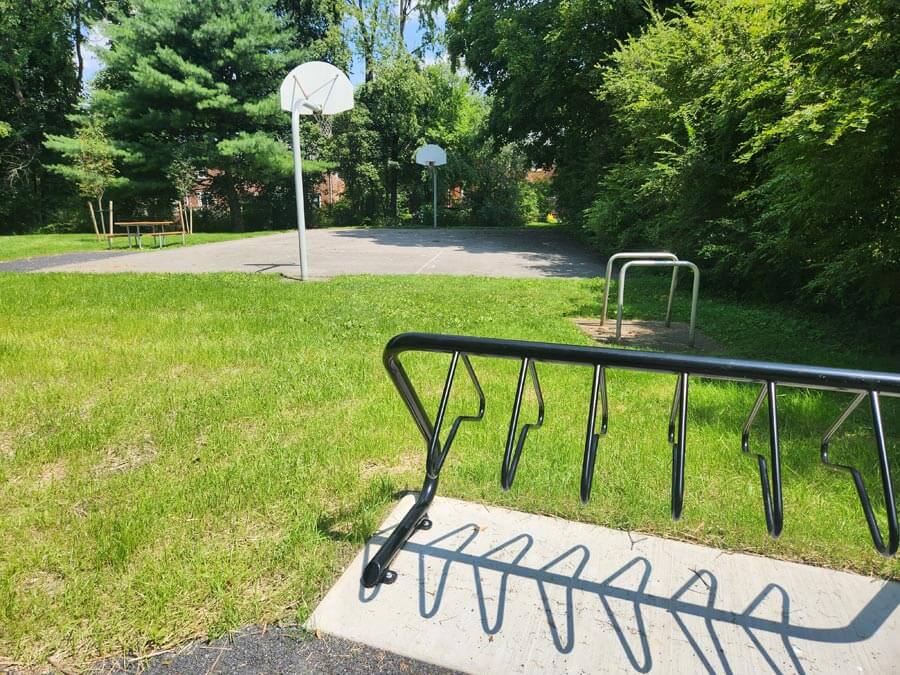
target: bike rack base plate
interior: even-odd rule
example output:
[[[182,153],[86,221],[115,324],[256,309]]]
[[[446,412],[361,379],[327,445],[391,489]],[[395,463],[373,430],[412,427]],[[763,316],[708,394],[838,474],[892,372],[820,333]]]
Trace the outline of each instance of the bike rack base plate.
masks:
[[[900,584],[854,574],[742,554],[657,537],[438,497],[427,510],[433,528],[416,531],[392,563],[397,583],[366,589],[359,582],[365,564],[414,502],[414,496],[404,497],[309,618],[306,627],[416,659],[465,672],[635,672],[704,672],[890,672],[900,661]]]

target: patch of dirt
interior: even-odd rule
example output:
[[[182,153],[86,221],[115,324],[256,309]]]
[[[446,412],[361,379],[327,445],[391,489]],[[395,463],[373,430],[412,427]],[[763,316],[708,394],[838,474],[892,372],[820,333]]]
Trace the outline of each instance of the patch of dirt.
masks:
[[[32,592],[36,591],[46,595],[55,595],[62,590],[64,583],[63,577],[57,573],[40,570],[32,574],[25,578],[21,585],[23,590],[27,592]]]
[[[360,466],[360,477],[366,481],[378,475],[400,475],[410,473],[419,473],[424,472],[425,464],[424,454],[420,452],[418,453],[405,453],[401,455],[397,461],[387,466],[376,461],[372,460],[365,460]]]
[[[66,463],[62,460],[46,465],[38,477],[37,482],[38,487],[45,488],[53,483],[63,479],[67,474],[67,470]]]
[[[725,349],[721,344],[703,334],[699,329],[695,329],[695,343],[693,347],[689,344],[689,323],[672,322],[667,328],[664,321],[623,320],[620,340],[616,340],[616,321],[610,318],[602,325],[599,319],[576,318],[572,320],[587,336],[596,341],[610,346],[623,347],[636,347],[661,351],[688,351],[718,353],[724,353]]]
[[[13,444],[13,433],[10,431],[0,431],[0,457],[5,458],[12,458],[14,453]]]
[[[95,475],[102,476],[114,474],[132,470],[153,460],[158,455],[158,448],[150,437],[145,437],[139,441],[121,446],[108,448],[104,458],[94,468]]]

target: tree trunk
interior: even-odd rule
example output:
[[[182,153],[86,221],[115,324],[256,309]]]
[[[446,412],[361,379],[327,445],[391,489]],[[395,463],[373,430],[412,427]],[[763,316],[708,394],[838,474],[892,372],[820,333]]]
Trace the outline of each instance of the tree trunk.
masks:
[[[77,66],[77,73],[78,91],[81,92],[83,87],[84,65],[84,60],[82,50],[83,36],[82,31],[81,0],[77,0],[74,4],[75,44],[75,51]]]
[[[398,20],[399,28],[398,43],[401,55],[406,49],[405,40],[404,36],[405,32],[405,27],[409,17],[413,9],[413,0],[399,0],[398,11]]]
[[[110,226],[111,227],[107,228],[106,221],[103,214],[102,195],[97,197],[98,209],[99,217],[100,215],[101,228],[104,234],[112,233],[112,225],[110,222]]]
[[[389,171],[389,203],[388,212],[391,217],[396,218],[398,211],[398,171],[392,167]]]
[[[241,205],[237,186],[229,178],[227,188],[225,192],[226,200],[229,208],[231,225],[236,232],[243,232],[245,228]]]
[[[14,94],[19,105],[24,107],[25,103],[25,99],[24,94],[22,90],[20,81],[15,74],[12,74],[12,79]]]
[[[374,64],[375,66],[374,50],[367,47],[364,57],[365,69],[365,82],[370,82],[374,80]]]

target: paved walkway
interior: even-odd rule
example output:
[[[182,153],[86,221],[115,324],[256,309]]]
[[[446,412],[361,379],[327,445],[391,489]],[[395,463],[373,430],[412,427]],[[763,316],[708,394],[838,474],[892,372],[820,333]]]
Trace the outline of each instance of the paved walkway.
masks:
[[[0,262],[0,272],[33,272],[66,265],[91,262],[129,254],[119,251],[97,251],[95,252],[76,252],[46,256],[37,256],[9,261]]]
[[[360,582],[363,566],[413,502],[405,497],[312,614],[306,627],[444,667],[472,673],[586,673],[631,672],[820,673],[895,673],[900,659],[900,584],[873,578],[590,525],[438,497],[428,511],[434,527],[416,532],[391,566],[399,575],[393,584],[365,590]]]
[[[559,232],[537,228],[454,228],[450,229],[337,229],[310,230],[306,233],[312,278],[326,278],[346,274],[436,274],[505,277],[595,277],[603,274],[603,265],[597,256]],[[40,271],[96,272],[163,272],[186,273],[219,272],[275,272],[297,275],[297,233],[281,233],[274,235],[130,254],[42,267]]]

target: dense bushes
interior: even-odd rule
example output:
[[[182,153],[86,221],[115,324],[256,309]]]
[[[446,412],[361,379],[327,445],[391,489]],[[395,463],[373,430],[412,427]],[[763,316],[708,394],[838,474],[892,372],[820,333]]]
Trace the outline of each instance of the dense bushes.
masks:
[[[626,139],[618,161],[604,171],[592,206],[586,212],[586,225],[606,251],[644,246],[667,248],[706,263],[717,283],[743,292],[829,304],[885,315],[900,305],[900,133],[900,15],[890,1],[866,0],[850,3],[834,0],[702,0],[691,4],[692,11],[655,15],[648,27],[613,54],[598,95],[611,106],[617,137]]]
[[[432,185],[428,170],[414,163],[414,151],[424,143],[437,143],[447,150],[448,164],[438,170],[439,217],[443,225],[472,225],[485,226],[522,224],[533,209],[525,178],[530,164],[517,144],[499,144],[488,128],[490,101],[442,63],[422,67],[409,56],[402,55],[376,65],[374,79],[357,87],[355,109],[336,119],[332,151],[338,162],[338,171],[346,183],[345,202],[335,206],[327,216],[333,224],[416,225],[432,223]],[[451,209],[442,208],[450,201]]]

